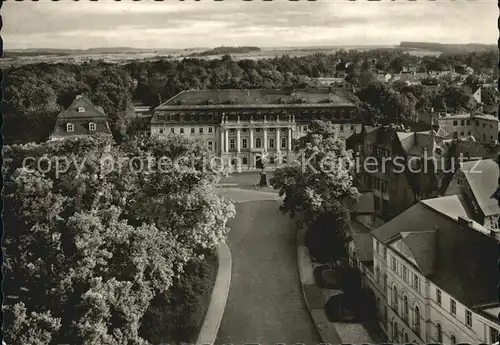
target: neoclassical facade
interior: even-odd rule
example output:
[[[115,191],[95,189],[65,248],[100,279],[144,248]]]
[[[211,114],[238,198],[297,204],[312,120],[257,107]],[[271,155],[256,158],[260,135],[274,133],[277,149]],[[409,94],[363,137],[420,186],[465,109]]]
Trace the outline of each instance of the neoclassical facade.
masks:
[[[305,135],[310,122],[317,119],[331,122],[335,127],[338,138],[346,138],[356,131],[360,132],[362,122],[355,105],[339,94],[343,90],[323,89],[291,90],[219,90],[183,91],[154,109],[151,124],[151,136],[164,137],[171,135],[184,135],[200,139],[206,142],[209,149],[226,163],[239,166],[243,170],[261,169],[263,165],[272,168],[292,161],[294,157],[292,144],[293,140]]]

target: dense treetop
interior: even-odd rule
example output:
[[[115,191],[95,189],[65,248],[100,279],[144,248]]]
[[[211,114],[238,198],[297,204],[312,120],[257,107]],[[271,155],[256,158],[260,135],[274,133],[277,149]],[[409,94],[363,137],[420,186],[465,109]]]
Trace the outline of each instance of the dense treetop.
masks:
[[[8,344],[106,344],[111,345],[134,344],[149,344],[147,337],[141,330],[142,318],[149,318],[150,308],[169,298],[169,288],[183,275],[184,267],[206,253],[225,239],[228,232],[226,221],[234,215],[234,205],[214,191],[219,174],[210,170],[202,171],[202,165],[180,160],[176,171],[161,170],[154,163],[164,157],[174,160],[180,157],[201,157],[206,150],[203,144],[177,138],[159,142],[152,139],[115,146],[108,139],[97,136],[42,144],[15,145],[4,147],[4,223],[6,231],[4,250],[5,339]],[[27,157],[33,157],[25,167],[22,160]]]
[[[47,138],[53,127],[55,117],[61,109],[68,106],[77,94],[85,92],[95,104],[103,107],[109,118],[113,134],[118,141],[125,139],[126,128],[133,113],[133,102],[156,106],[184,89],[301,88],[316,84],[311,78],[334,77],[339,61],[349,62],[345,70],[347,74],[346,80],[354,86],[360,106],[373,117],[393,120],[395,116],[410,117],[416,112],[447,106],[450,111],[461,109],[468,110],[476,107],[470,96],[485,72],[492,78],[498,77],[498,52],[489,51],[465,54],[417,57],[398,50],[387,50],[379,49],[368,51],[339,51],[334,54],[316,54],[300,57],[285,56],[258,60],[233,60],[228,54],[220,59],[207,60],[190,58],[179,60],[165,59],[141,61],[137,60],[122,64],[114,64],[93,60],[79,65],[62,63],[53,64],[41,63],[9,68],[4,75],[4,136],[6,143],[39,142]],[[447,86],[451,81],[442,81],[440,87],[423,85],[404,88],[395,84],[391,87],[376,85],[375,76],[380,72],[398,73],[407,68],[414,67],[421,71],[441,71],[454,67],[457,72],[464,66],[472,66],[475,74],[471,76],[464,87],[456,88]],[[497,91],[488,90],[484,101],[491,105],[498,99]]]

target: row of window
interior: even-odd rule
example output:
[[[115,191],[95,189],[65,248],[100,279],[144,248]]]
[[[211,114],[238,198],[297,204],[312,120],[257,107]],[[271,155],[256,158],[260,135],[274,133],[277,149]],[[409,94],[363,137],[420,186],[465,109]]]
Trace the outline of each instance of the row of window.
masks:
[[[185,133],[185,129],[183,127],[175,128],[177,127],[171,127],[170,129],[170,133],[174,134],[177,133],[183,134]],[[203,134],[204,132],[204,127],[202,127],[198,128],[198,134]],[[197,133],[196,132],[196,128],[192,127],[190,129],[190,133],[193,134]],[[209,134],[213,133],[213,127],[208,127],[208,129],[207,129]],[[166,131],[165,130],[164,128],[160,128],[159,131],[160,134],[162,134]]]
[[[456,302],[454,299],[450,298],[450,305],[449,303],[450,308],[450,312],[452,316],[456,317],[457,311]],[[465,323],[468,327],[472,327],[472,315],[471,311],[467,310],[465,310]],[[436,303],[440,306],[442,306],[442,294],[440,289],[436,288]]]
[[[287,158],[286,156],[280,157],[269,156],[268,159],[268,163],[272,165],[275,164],[279,164],[281,160],[282,165],[287,163]],[[248,165],[248,157],[242,157],[242,165]],[[231,164],[233,165],[237,165],[238,160],[236,158],[232,158],[231,160]],[[256,165],[258,160],[258,159],[256,156],[255,161]]]
[[[261,138],[254,138],[255,148],[261,148],[262,146],[262,142]],[[268,141],[268,148],[275,148],[275,138],[269,138]],[[281,148],[286,148],[287,146],[287,138],[282,136],[280,144]],[[246,138],[242,138],[242,140],[241,144],[243,149],[247,149],[248,147],[248,139]],[[229,141],[229,145],[230,149],[235,149],[236,140],[234,139],[230,139]]]
[[[408,270],[406,266],[398,262],[394,256],[390,256],[391,260],[391,268],[398,276],[402,277],[404,281],[412,286],[416,291],[420,293],[421,291],[421,287],[420,280],[418,275],[413,273],[411,275],[411,282],[410,279],[410,275]],[[398,271],[398,267],[399,265],[400,269]]]
[[[171,127],[170,129],[170,133],[177,133],[184,134],[185,132],[185,128],[181,127]],[[203,127],[199,127],[198,129],[198,133],[201,134],[205,133],[205,128]],[[206,132],[210,134],[214,132],[213,127],[208,127]],[[196,133],[196,128],[191,126],[190,131],[191,135]],[[244,133],[248,133],[248,128],[243,128],[240,130]],[[233,128],[232,128],[228,130],[231,133],[235,133],[237,129]],[[269,128],[268,131],[270,132],[274,132],[278,129],[273,128]],[[162,135],[165,131],[165,128],[160,128],[159,131]],[[263,130],[260,128],[255,128],[255,132],[260,132]],[[281,128],[281,132],[286,132],[288,128]]]
[[[414,332],[420,336],[421,324],[421,316],[419,308],[416,304],[413,309],[413,318],[411,327],[414,331]],[[410,311],[408,298],[405,294],[403,297],[402,315],[402,319],[406,322],[406,324],[410,325],[409,314],[410,316]],[[400,315],[399,304],[399,299],[397,287],[393,285],[392,294],[392,307],[394,311],[397,315]]]
[[[471,121],[469,120],[461,120],[460,123],[461,126],[467,125],[468,127],[471,123]],[[456,120],[453,121],[453,126],[458,126],[458,121]],[[478,126],[480,125],[478,120],[476,120],[475,123],[476,126]],[[483,128],[487,127],[486,126],[485,122],[484,124],[483,122]],[[493,126],[494,125],[490,124],[490,128],[493,128]]]
[[[457,132],[453,132],[453,136],[455,140],[456,139],[459,137],[459,133]],[[465,137],[464,132],[460,132],[460,137]],[[471,136],[472,134],[473,133],[469,131],[468,133],[467,131],[467,136]],[[483,134],[483,139],[485,142],[486,138],[486,134]],[[490,135],[490,140],[493,140],[494,138],[494,136],[492,135]]]
[[[66,131],[69,132],[74,132],[74,124],[70,123],[67,123],[66,126]],[[89,132],[90,131],[95,131],[96,129],[96,124],[92,122],[91,121],[88,125]]]

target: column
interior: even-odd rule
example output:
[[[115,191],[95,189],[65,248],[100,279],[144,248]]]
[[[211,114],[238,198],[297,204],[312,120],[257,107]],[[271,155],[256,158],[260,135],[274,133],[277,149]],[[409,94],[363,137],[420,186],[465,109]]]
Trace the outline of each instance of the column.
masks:
[[[254,138],[253,127],[250,127],[249,130],[249,143],[250,141],[249,146],[250,150],[252,150],[254,146]]]
[[[228,153],[229,151],[229,130],[227,129],[223,130],[225,131],[225,152]]]
[[[224,153],[225,144],[224,143],[224,130],[221,126],[220,133],[220,148],[221,154]]]
[[[279,128],[276,128],[276,151],[279,152],[280,150],[280,144],[281,146],[280,137],[280,132],[281,128],[277,127]]]
[[[267,128],[263,128],[264,134],[263,140],[264,142],[263,144],[264,152],[267,152]]]
[[[237,128],[237,135],[236,142],[237,152],[240,153],[240,140],[241,142],[240,135],[240,128]]]
[[[288,128],[288,151],[291,151],[292,149],[292,129],[290,128]]]

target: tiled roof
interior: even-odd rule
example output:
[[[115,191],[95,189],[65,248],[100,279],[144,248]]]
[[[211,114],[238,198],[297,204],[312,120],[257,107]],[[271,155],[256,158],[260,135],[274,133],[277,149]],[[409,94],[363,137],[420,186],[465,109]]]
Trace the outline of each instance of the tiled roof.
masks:
[[[71,137],[85,135],[90,135],[98,133],[111,134],[111,132],[107,120],[107,118],[102,107],[94,105],[86,96],[77,96],[71,105],[60,113],[57,117],[53,132],[50,137],[50,139],[59,139],[67,137]],[[74,132],[67,132],[66,127],[66,123],[72,123],[74,126]],[[89,123],[92,122],[96,124],[96,131],[89,131]],[[81,108],[85,111],[77,111]]]
[[[328,88],[315,88],[313,89],[281,90],[269,89],[225,90],[190,90],[181,92],[156,108],[157,110],[166,109],[177,106],[187,107],[196,106],[214,107],[215,108],[227,106],[249,106],[251,105],[286,106],[301,105],[293,102],[300,99],[304,101],[302,104],[320,104],[324,106],[335,105],[354,106],[354,104],[342,95],[343,90],[336,90],[332,91]]]
[[[452,218],[452,219],[456,220],[460,217],[472,218],[472,213],[462,196],[458,195],[452,195],[432,199],[422,200],[421,202],[442,214]]]
[[[436,246],[437,242],[436,240],[437,230],[429,230],[431,231],[409,232],[401,232],[401,238],[402,240],[413,255],[420,270],[426,276],[430,275],[434,273],[436,256]]]
[[[481,210],[485,216],[495,215],[500,214],[500,208],[497,201],[491,197],[498,185],[499,168],[496,162],[491,159],[483,159],[485,160],[464,162],[459,165],[464,175]]]
[[[358,259],[363,262],[373,261],[373,236],[369,233],[362,233],[360,234],[353,234],[352,237],[353,242]]]
[[[497,300],[498,271],[496,266],[498,253],[497,242],[494,238],[487,236],[460,223],[452,217],[440,213],[451,205],[446,207],[441,205],[436,209],[423,202],[419,202],[387,223],[372,231],[372,236],[385,243],[399,235],[406,233],[404,241],[417,263],[422,266],[421,270],[430,280],[454,298],[470,307],[478,304],[491,302]],[[452,213],[460,213],[460,207],[456,205],[451,207]],[[453,199],[445,199],[444,204],[454,203]],[[440,200],[433,201],[433,206],[440,204]],[[434,236],[435,245],[431,245]],[[429,268],[433,261],[433,270]],[[412,233],[425,233],[419,235]],[[432,236],[430,232],[436,232]]]

